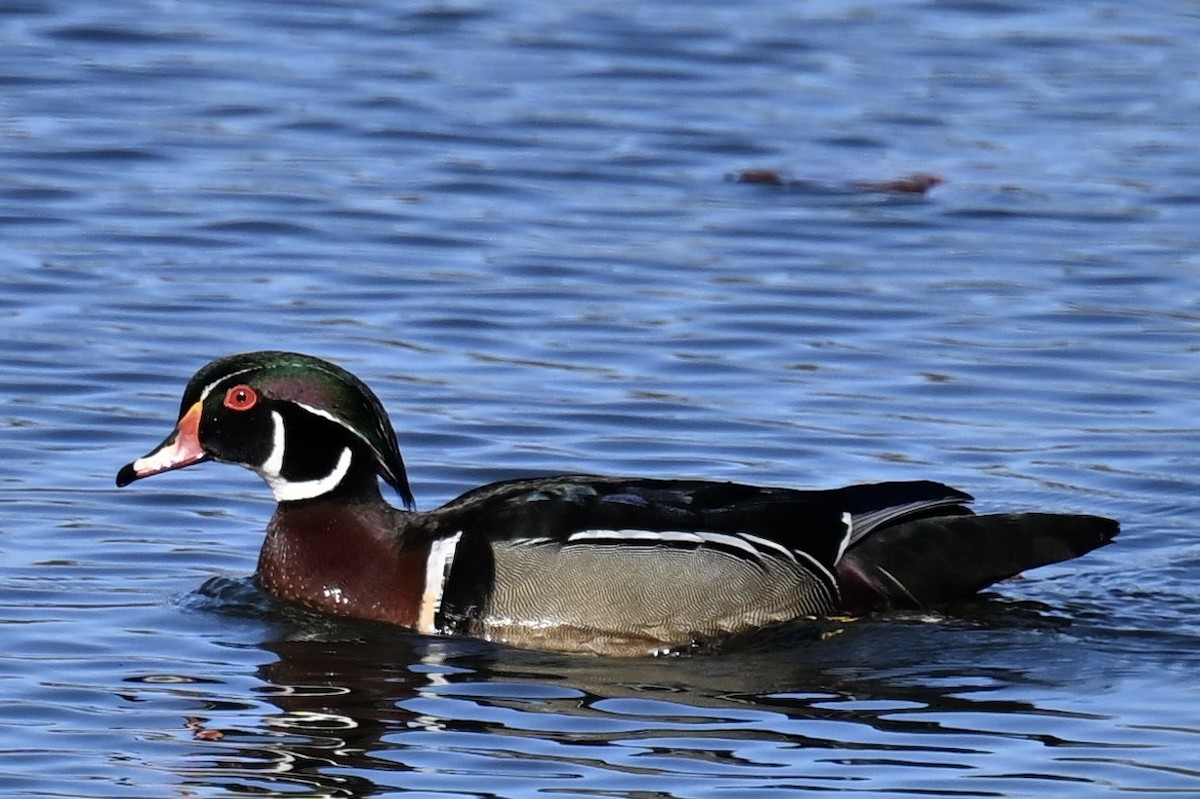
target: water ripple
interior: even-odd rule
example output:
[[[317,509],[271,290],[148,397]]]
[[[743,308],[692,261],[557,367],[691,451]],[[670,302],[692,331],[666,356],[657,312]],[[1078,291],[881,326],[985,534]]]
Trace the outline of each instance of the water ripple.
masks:
[[[1197,624],[1195,527],[1197,274],[1194,53],[1195,20],[1167,3],[1051,6],[1019,2],[749,4],[417,3],[86,4],[41,0],[2,7],[0,341],[0,614],[4,635],[0,792],[47,796],[490,794],[648,797],[831,791],[860,795],[1061,796],[1063,792],[1195,794]],[[113,471],[167,434],[184,380],[212,356],[279,346],[334,357],[374,386],[395,420],[421,508],[491,479],[560,471],[692,476],[814,486],[883,479],[940,478],[977,494],[981,509],[1040,508],[1112,514],[1125,524],[1117,546],[998,587],[987,597],[949,609],[778,631],[701,654],[649,662],[558,657],[321,619],[264,597],[250,578],[271,502],[253,474],[210,464],[117,493]],[[937,175],[922,193],[879,190],[908,175]],[[788,176],[778,183],[728,180],[749,173]]]

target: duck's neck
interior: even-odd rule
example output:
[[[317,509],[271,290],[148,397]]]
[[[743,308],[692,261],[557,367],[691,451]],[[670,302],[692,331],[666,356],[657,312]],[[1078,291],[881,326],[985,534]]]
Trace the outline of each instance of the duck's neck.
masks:
[[[425,582],[430,544],[410,541],[404,533],[411,515],[391,507],[380,497],[377,486],[371,485],[370,489],[347,496],[341,492],[312,499],[279,503],[270,522],[258,562],[258,579],[263,589],[282,599],[299,602],[322,612],[388,622],[416,629],[422,628]]]

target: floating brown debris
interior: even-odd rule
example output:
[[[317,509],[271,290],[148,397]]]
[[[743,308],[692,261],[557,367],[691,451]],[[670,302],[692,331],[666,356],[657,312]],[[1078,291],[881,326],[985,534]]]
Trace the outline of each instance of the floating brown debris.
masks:
[[[899,178],[882,181],[854,181],[840,187],[830,182],[789,176],[776,170],[761,168],[751,168],[736,172],[730,177],[734,182],[767,185],[773,185],[803,188],[816,188],[835,191],[841,190],[874,193],[922,194],[945,181],[940,176],[929,173],[913,173]]]
[[[925,173],[915,173],[904,177],[892,180],[880,182],[859,182],[854,185],[862,191],[892,193],[923,194],[945,181],[939,176]]]
[[[767,169],[747,169],[735,173],[732,177],[735,182],[775,185],[784,185],[791,182],[778,172]]]

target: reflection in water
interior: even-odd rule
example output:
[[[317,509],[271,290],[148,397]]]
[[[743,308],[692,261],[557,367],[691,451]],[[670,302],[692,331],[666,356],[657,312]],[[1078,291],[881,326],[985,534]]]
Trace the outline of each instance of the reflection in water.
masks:
[[[260,706],[201,698],[203,711],[180,721],[197,741],[196,757],[175,768],[187,784],[282,795],[369,796],[398,788],[474,794],[485,784],[506,795],[567,787],[611,796],[660,791],[664,775],[678,796],[714,783],[743,790],[782,785],[794,790],[904,789],[907,782],[960,795],[987,795],[1061,785],[1061,758],[1102,763],[1136,757],[1138,748],[1114,738],[1106,714],[1038,705],[1012,696],[1059,696],[1073,684],[1099,685],[1107,667],[1084,656],[1087,634],[1036,604],[980,599],[954,617],[909,614],[846,622],[816,638],[805,628],[783,628],[717,652],[662,659],[609,659],[508,649],[470,640],[428,638],[378,625],[335,621],[288,610],[289,628],[260,646],[278,658],[258,669]],[[204,685],[191,683],[186,694],[204,698]],[[234,584],[234,592],[253,593],[246,584]],[[1020,654],[1006,663],[1005,650]]]

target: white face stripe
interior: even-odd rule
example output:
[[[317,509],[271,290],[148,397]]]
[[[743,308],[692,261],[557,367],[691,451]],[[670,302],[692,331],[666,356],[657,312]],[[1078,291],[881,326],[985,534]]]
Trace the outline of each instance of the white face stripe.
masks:
[[[354,435],[374,450],[374,445],[360,432],[351,426],[344,420],[340,419],[327,411],[306,404],[295,400],[287,400],[292,404],[316,416],[320,417],[335,423]]]
[[[291,403],[316,416],[329,420],[349,429],[344,422],[327,411],[306,404],[295,400],[287,400]]]
[[[434,634],[439,632],[436,626],[436,617],[441,605],[446,583],[449,575],[458,543],[462,535],[462,530],[449,537],[437,539],[431,545],[426,565],[425,583],[416,630],[424,634]]]
[[[227,374],[208,384],[202,391],[198,401],[203,402],[215,387],[229,379],[237,376],[261,368],[258,366],[249,367]]]
[[[277,411],[272,411],[271,416],[273,423],[273,443],[270,455],[260,468],[263,474],[276,478],[281,477],[285,447],[285,428],[281,414]]]
[[[271,453],[268,458],[257,470],[271,489],[277,502],[311,499],[327,493],[337,487],[349,471],[352,461],[352,453],[349,447],[343,448],[337,463],[331,472],[326,476],[305,481],[289,481],[282,477],[283,460],[286,442],[285,426],[281,414],[277,411],[272,411],[273,429],[273,441]]]

